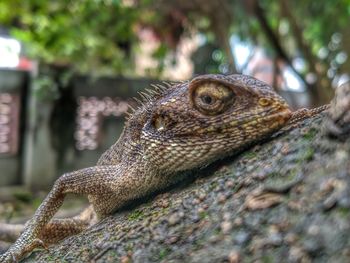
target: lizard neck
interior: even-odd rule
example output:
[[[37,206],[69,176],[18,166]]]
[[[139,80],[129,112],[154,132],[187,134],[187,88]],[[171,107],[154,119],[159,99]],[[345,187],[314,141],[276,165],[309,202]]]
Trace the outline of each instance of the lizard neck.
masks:
[[[97,164],[98,165],[113,165],[120,164],[125,167],[129,167],[135,165],[142,166],[142,160],[143,150],[140,141],[141,133],[146,117],[144,111],[140,111],[138,114],[134,114],[125,124],[124,129],[117,142],[113,145],[102,155]]]

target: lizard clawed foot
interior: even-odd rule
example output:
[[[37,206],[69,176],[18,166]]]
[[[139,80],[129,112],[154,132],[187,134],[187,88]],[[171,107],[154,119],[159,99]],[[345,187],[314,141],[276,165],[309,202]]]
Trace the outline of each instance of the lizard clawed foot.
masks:
[[[47,247],[41,239],[35,238],[35,239],[27,243],[23,242],[17,242],[12,246],[2,255],[0,255],[0,262],[3,263],[10,263],[19,262],[23,257],[31,252],[36,248],[42,247],[40,248],[48,249]]]

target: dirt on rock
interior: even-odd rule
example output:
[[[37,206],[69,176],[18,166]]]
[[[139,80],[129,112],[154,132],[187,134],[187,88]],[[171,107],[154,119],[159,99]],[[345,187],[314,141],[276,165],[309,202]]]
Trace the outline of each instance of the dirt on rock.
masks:
[[[182,184],[168,191],[149,198],[147,203],[140,204],[109,217],[81,234],[66,239],[48,249],[34,252],[25,262],[184,262],[346,262],[350,262],[350,139],[339,141],[327,137],[322,131],[323,114],[305,121],[297,127],[276,136],[235,156],[198,171],[192,175],[193,180]]]

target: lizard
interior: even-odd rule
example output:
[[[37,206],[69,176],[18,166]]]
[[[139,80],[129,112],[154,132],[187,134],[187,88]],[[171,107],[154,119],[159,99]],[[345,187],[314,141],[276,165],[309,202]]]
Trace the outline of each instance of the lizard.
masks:
[[[325,110],[328,106],[323,106],[313,109],[304,109],[293,112],[285,100],[281,97],[267,84],[250,76],[237,74],[233,75],[208,74],[195,77],[189,81],[156,86],[141,94],[143,98],[127,119],[122,133],[116,143],[109,148],[100,158],[95,166],[64,174],[56,180],[51,190],[30,220],[23,226],[0,223],[0,237],[19,237],[15,242],[0,258],[0,262],[17,262],[37,247],[45,247],[66,237],[80,232],[114,212],[128,202],[172,185],[186,177],[189,171],[201,168],[219,159],[235,154],[248,146],[268,137],[285,127]],[[70,193],[86,195],[91,205],[77,217],[64,219],[52,218],[63,203],[65,196]]]

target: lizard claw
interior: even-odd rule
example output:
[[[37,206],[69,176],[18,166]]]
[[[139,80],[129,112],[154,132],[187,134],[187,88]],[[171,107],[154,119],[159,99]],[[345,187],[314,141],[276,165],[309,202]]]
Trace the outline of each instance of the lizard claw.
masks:
[[[41,239],[37,238],[32,241],[33,242],[32,247],[33,249],[36,248],[40,247],[46,250],[48,250],[48,247]]]
[[[0,257],[0,262],[3,263],[13,263],[18,262],[27,254],[31,252],[36,248],[41,247],[45,249],[48,249],[44,242],[41,240],[37,238],[36,238],[29,243],[24,245],[25,246],[21,245],[17,246],[16,244],[10,247],[9,250],[2,255]]]

